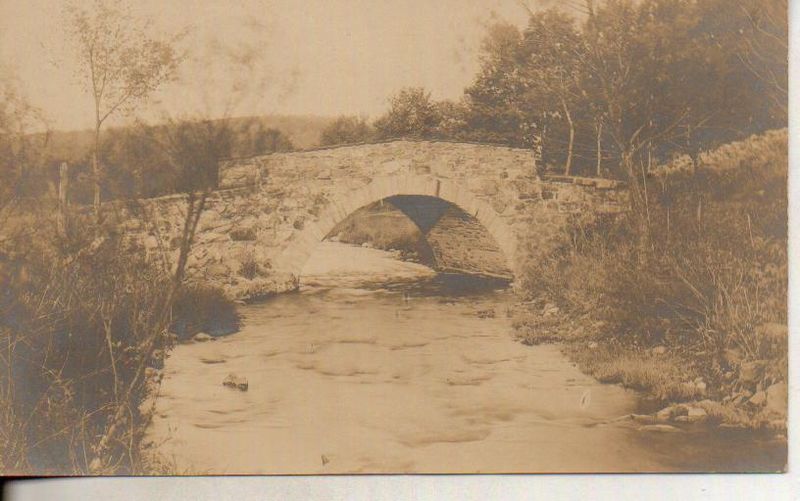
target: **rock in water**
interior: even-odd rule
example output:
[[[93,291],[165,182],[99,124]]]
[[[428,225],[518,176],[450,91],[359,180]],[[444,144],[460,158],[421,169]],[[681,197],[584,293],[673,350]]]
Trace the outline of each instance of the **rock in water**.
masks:
[[[235,375],[237,374],[230,373],[223,381],[223,385],[243,391],[247,391],[249,386],[248,380],[246,378]]]
[[[213,340],[214,338],[208,334],[204,333],[200,333],[196,334],[192,337],[193,341],[198,342],[205,342]]]
[[[670,425],[662,424],[654,424],[652,425],[648,425],[640,427],[638,431],[645,431],[665,433],[674,433],[682,431],[678,428]]]
[[[485,310],[481,310],[477,311],[477,316],[480,318],[495,318],[496,314],[494,309],[489,309]]]
[[[655,415],[656,420],[661,421],[669,421],[672,417],[675,410],[672,405],[662,409],[658,411]]]

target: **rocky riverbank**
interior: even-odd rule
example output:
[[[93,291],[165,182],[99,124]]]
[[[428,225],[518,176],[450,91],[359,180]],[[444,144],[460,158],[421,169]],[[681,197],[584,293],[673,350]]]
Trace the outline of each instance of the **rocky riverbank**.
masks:
[[[570,318],[554,304],[536,301],[517,304],[514,311],[514,326],[518,337],[523,344],[559,343],[566,354],[586,373],[605,383],[615,383],[642,393],[653,412],[621,416],[649,431],[679,431],[686,427],[703,425],[723,429],[755,430],[768,432],[785,438],[787,422],[788,394],[785,360],[752,360],[736,349],[729,349],[720,355],[678,345],[645,346],[635,343],[624,343],[611,332],[608,323],[588,317]],[[762,343],[786,343],[788,328],[778,324],[764,324],[756,329]]]

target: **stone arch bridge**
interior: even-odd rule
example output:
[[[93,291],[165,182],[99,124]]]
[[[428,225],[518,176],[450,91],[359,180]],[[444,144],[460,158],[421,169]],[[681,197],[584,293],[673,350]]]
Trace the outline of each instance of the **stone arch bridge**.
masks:
[[[519,274],[522,261],[551,253],[568,238],[574,225],[588,223],[599,215],[624,211],[626,191],[615,181],[588,178],[542,177],[535,171],[531,150],[498,146],[448,142],[399,140],[382,143],[344,146],[316,150],[274,154],[226,161],[221,167],[219,189],[213,193],[202,216],[188,268],[189,278],[219,284],[233,297],[248,298],[297,288],[302,269],[317,244],[328,236],[332,229],[356,210],[378,201],[387,201],[406,214],[418,226],[433,251],[435,269],[514,279]],[[126,208],[122,225],[140,238],[149,251],[176,254],[176,243],[185,211],[184,197],[177,195],[147,200],[136,208]]]

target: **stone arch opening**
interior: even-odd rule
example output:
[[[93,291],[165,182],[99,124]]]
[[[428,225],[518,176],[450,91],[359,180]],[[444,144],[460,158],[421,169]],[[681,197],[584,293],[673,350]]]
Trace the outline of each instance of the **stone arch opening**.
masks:
[[[435,267],[438,271],[466,273],[513,280],[514,260],[516,241],[512,231],[490,205],[477,198],[465,188],[450,180],[427,176],[406,175],[375,179],[367,186],[333,198],[315,221],[311,221],[293,236],[290,243],[274,262],[275,268],[299,278],[301,271],[317,245],[332,233],[338,224],[362,207],[384,200],[397,205],[425,234],[434,254]]]

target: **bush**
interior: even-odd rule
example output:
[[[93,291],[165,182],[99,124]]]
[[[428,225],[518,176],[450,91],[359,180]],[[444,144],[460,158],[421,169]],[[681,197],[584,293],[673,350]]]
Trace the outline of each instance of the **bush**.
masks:
[[[171,329],[181,340],[187,339],[200,332],[204,332],[213,336],[221,336],[238,331],[240,324],[240,317],[236,309],[235,303],[225,296],[220,288],[205,285],[195,284],[182,288],[175,300],[173,307],[173,318]]]
[[[250,227],[248,228],[236,228],[230,231],[230,236],[231,240],[236,241],[255,241],[257,238],[257,234],[255,228]]]
[[[0,470],[9,473],[66,474],[104,473],[139,473],[146,469],[141,443],[151,414],[143,405],[157,379],[150,367],[158,366],[171,341],[164,330],[165,305],[168,301],[169,278],[113,238],[97,239],[90,246],[85,242],[47,242],[38,237],[26,243],[25,252],[3,252],[0,267],[0,334]],[[113,438],[101,446],[101,439],[111,427],[117,428]]]
[[[577,231],[571,242],[544,262],[529,262],[522,281],[530,297],[544,297],[574,315],[589,314],[606,322],[606,333],[631,347],[665,344],[680,346],[688,356],[702,360],[706,376],[718,377],[737,368],[724,355],[728,349],[740,352],[745,360],[771,360],[778,373],[785,374],[786,342],[766,341],[760,333],[763,324],[787,324],[787,132],[774,131],[703,154],[697,169],[666,169],[648,181],[650,245],[645,256],[640,253],[632,222],[627,218],[598,221],[594,227]]]
[[[250,280],[254,279],[261,274],[261,271],[258,263],[252,254],[248,254],[242,262],[238,271],[239,275]]]

